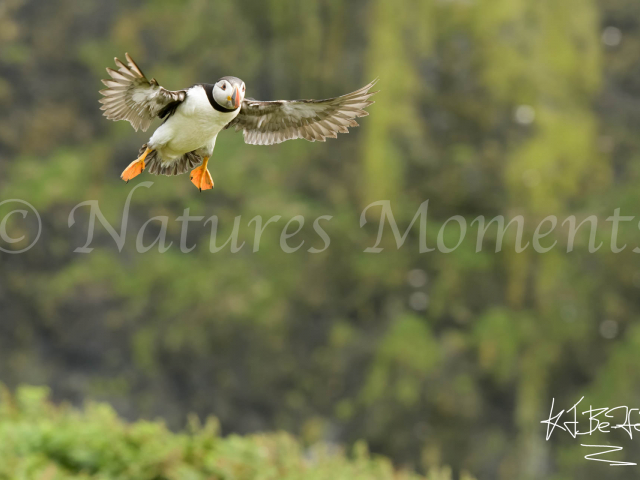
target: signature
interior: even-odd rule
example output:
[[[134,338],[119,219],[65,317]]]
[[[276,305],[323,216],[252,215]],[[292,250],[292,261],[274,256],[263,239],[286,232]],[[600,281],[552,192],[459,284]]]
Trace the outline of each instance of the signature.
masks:
[[[632,423],[632,416],[640,421],[640,409],[625,406],[597,408],[590,406],[588,410],[580,412],[578,407],[583,400],[584,396],[569,409],[554,413],[555,399],[552,399],[551,408],[548,419],[540,422],[547,425],[546,440],[550,439],[555,429],[566,432],[575,439],[580,435],[591,435],[595,433],[608,433],[616,429],[623,429],[632,440],[634,432],[640,432],[640,423]],[[603,450],[585,455],[584,459],[596,461],[605,462],[612,466],[637,465],[637,463],[609,460],[601,457],[611,453],[622,451],[623,446],[580,444],[584,447],[598,448]],[[584,416],[588,415],[588,429],[580,431],[578,415]],[[615,412],[617,417],[623,415],[624,421],[620,423],[613,421]],[[571,420],[561,422],[562,415],[568,415]]]

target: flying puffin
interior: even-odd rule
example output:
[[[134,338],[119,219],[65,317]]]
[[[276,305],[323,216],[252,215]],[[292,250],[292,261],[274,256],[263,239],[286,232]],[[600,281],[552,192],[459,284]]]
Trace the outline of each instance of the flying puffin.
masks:
[[[155,79],[148,80],[127,52],[126,57],[128,66],[115,57],[117,70],[106,68],[111,78],[101,81],[109,88],[99,91],[105,97],[100,100],[104,114],[109,120],[128,120],[135,130],[146,131],[155,117],[165,119],[139,151],[139,155],[122,173],[121,178],[127,182],[146,169],[152,174],[179,175],[191,170],[191,182],[201,190],[212,189],[214,184],[207,167],[218,133],[223,129],[234,127],[236,131],[243,131],[245,143],[255,145],[272,145],[292,139],[304,138],[309,141],[325,141],[326,137],[336,138],[338,133],[348,133],[348,127],[359,126],[354,118],[369,115],[364,109],[373,103],[369,98],[377,92],[369,92],[377,80],[349,94],[324,100],[260,101],[245,98],[245,84],[241,79],[231,76],[222,77],[215,84],[197,84],[187,89],[172,91],[162,88]]]

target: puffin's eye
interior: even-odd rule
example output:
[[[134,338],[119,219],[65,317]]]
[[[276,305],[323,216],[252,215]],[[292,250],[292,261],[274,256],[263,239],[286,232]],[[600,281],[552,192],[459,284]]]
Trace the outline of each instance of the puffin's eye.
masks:
[[[226,90],[226,84],[224,84],[221,86],[222,90]]]
[[[245,89],[245,85],[244,84],[242,90],[244,93]]]

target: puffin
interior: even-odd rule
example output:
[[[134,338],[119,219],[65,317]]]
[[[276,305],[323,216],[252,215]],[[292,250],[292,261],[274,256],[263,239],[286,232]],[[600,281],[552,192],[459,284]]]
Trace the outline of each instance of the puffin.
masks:
[[[253,145],[271,145],[294,139],[323,142],[328,138],[336,138],[338,133],[348,133],[348,128],[358,126],[355,118],[369,115],[365,108],[375,103],[368,99],[377,92],[370,92],[377,79],[349,94],[322,100],[293,100],[259,101],[245,97],[246,83],[235,76],[225,76],[213,83],[199,83],[186,89],[173,91],[163,88],[154,78],[148,80],[129,54],[125,53],[127,65],[115,57],[116,69],[106,68],[110,78],[101,80],[107,88],[100,91],[103,115],[112,121],[123,120],[129,121],[135,131],[147,131],[154,118],[159,117],[163,122],[140,149],[138,157],[125,168],[120,177],[127,182],[146,170],[151,174],[172,176],[190,172],[190,180],[200,191],[212,189],[214,185],[208,166],[219,132],[225,129],[232,128],[243,133],[245,143]]]

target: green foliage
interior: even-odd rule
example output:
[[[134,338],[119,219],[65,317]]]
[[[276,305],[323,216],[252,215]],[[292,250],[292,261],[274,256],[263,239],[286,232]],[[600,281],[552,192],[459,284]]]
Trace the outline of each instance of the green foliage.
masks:
[[[0,410],[0,480],[69,480],[73,479],[118,480],[291,480],[296,479],[317,480],[451,480],[450,470],[433,470],[427,478],[406,472],[395,472],[389,460],[370,456],[364,444],[358,444],[349,456],[334,447],[320,445],[304,449],[291,435],[284,433],[261,435],[220,437],[218,422],[210,417],[203,426],[196,417],[191,417],[187,431],[173,434],[160,422],[140,421],[128,424],[120,420],[112,408],[106,404],[90,403],[81,411],[66,405],[58,407],[46,402],[47,391],[41,388],[21,387],[13,397],[4,390]],[[474,480],[464,475],[461,480]]]

